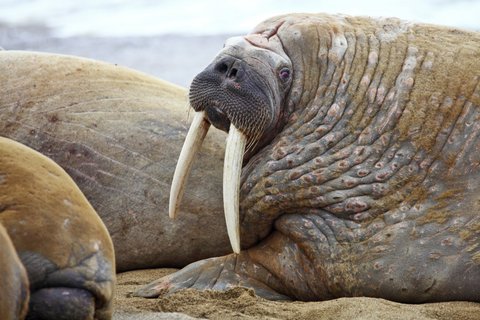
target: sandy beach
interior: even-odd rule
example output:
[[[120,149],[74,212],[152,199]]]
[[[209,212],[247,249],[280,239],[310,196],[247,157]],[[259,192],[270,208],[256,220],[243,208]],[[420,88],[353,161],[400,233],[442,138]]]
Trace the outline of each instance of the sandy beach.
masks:
[[[118,283],[115,301],[114,320],[141,319],[222,319],[284,319],[309,320],[314,319],[349,320],[355,319],[362,320],[428,320],[438,319],[445,320],[480,320],[480,304],[468,302],[453,302],[411,305],[397,303],[381,299],[359,297],[355,298],[343,298],[321,302],[273,302],[255,296],[252,290],[241,288],[236,288],[223,292],[200,292],[189,289],[167,296],[156,299],[145,299],[132,296],[132,292],[141,286],[162,276],[175,271],[175,269],[154,269],[126,272],[118,275]]]

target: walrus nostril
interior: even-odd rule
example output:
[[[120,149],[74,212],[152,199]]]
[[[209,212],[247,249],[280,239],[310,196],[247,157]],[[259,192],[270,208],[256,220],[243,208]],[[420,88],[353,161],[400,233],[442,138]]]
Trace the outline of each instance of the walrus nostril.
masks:
[[[238,79],[241,75],[241,71],[239,67],[239,63],[236,58],[231,57],[227,57],[219,61],[213,66],[213,70],[217,73],[224,77],[228,79],[234,80],[238,80]]]
[[[235,79],[237,75],[238,69],[234,68],[232,68],[229,73],[228,76],[228,78],[233,79]]]
[[[221,62],[217,64],[214,69],[218,72],[222,74],[227,74],[228,69],[229,69],[228,65],[224,62]]]

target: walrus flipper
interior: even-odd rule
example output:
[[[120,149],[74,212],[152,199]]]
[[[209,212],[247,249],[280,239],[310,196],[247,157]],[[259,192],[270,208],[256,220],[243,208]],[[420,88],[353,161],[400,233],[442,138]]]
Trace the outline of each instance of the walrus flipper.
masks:
[[[76,263],[74,254],[70,260],[75,266],[64,268],[60,268],[51,261],[40,254],[33,252],[21,252],[20,257],[27,270],[30,281],[31,297],[27,319],[94,319],[110,318],[101,316],[98,313],[110,304],[109,298],[111,294],[112,280],[110,275],[112,271],[109,263],[100,252],[91,255]],[[76,252],[80,252],[78,248],[79,244],[75,244]]]
[[[113,291],[115,282],[115,262],[112,242],[104,225],[92,207],[70,177],[53,161],[33,150],[11,140],[0,137],[0,184],[0,206],[5,208],[0,215],[0,223],[6,228],[18,255],[26,271],[30,285],[30,301],[27,319],[111,319]]]
[[[80,319],[94,319],[95,309],[95,298],[86,290],[74,288],[67,288],[45,288],[38,291],[34,294],[32,296],[29,307],[30,311],[26,319],[28,320],[39,319],[57,319],[61,320]]]
[[[170,294],[183,289],[191,288],[199,290],[204,290],[225,291],[234,287],[243,287],[253,289],[258,296],[271,300],[289,300],[291,298],[275,290],[282,286],[277,283],[275,278],[264,268],[259,265],[254,263],[248,253],[244,251],[240,255],[233,254],[221,257],[212,258],[199,261],[191,264],[179,271],[157,280],[137,290],[134,295],[147,298],[154,298],[164,294]],[[251,276],[254,272],[256,277]]]

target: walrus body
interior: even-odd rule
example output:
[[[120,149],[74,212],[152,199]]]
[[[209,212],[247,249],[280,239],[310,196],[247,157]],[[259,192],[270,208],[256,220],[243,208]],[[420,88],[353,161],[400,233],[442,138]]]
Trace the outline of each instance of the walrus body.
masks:
[[[460,300],[480,301],[480,121],[480,34],[442,27],[408,23],[395,19],[380,19],[301,14],[276,17],[262,23],[249,35],[230,40],[210,65],[193,80],[189,102],[205,121],[242,138],[231,138],[232,145],[249,145],[239,183],[239,216],[241,253],[197,262],[138,291],[138,295],[150,297],[188,287],[221,290],[236,285],[251,287],[261,296],[273,299],[321,300],[344,296],[370,296],[405,302]],[[236,225],[232,222],[232,244],[235,250]],[[235,221],[235,213],[226,221]]]
[[[118,271],[159,266],[183,266],[193,261],[227,253],[229,248],[221,212],[221,166],[223,154],[223,134],[210,134],[193,172],[194,178],[190,182],[198,187],[186,194],[185,200],[190,204],[181,208],[185,218],[176,223],[167,218],[168,192],[176,161],[184,136],[184,129],[188,124],[186,90],[137,72],[110,64],[75,57],[27,52],[1,51],[0,56],[0,134],[22,143],[46,155],[60,165],[74,180],[103,220],[113,239]],[[210,188],[202,188],[205,180],[211,182]]]
[[[113,246],[105,226],[71,178],[57,165],[51,160],[35,151],[12,140],[0,137],[0,224],[4,226],[20,260],[11,252],[9,257],[3,257],[0,264],[3,272],[7,263],[15,263],[17,270],[12,274],[2,272],[1,281],[10,283],[11,293],[15,295],[14,286],[21,286],[20,294],[16,294],[16,300],[6,299],[12,303],[9,307],[1,304],[0,315],[6,310],[24,310],[18,307],[27,301],[30,290],[30,300],[28,310],[28,319],[110,319],[112,314],[112,302],[115,277],[115,266]],[[2,256],[8,254],[10,247],[8,241],[1,241]],[[28,282],[22,277],[26,270]],[[17,317],[21,319],[22,315],[17,313]],[[2,291],[10,287],[2,287]]]

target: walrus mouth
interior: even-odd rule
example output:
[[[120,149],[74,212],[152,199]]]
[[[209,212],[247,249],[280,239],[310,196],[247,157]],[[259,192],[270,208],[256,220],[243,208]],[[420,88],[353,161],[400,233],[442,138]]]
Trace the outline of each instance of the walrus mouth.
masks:
[[[228,234],[232,248],[235,253],[240,253],[240,237],[239,214],[239,193],[241,172],[247,137],[231,123],[226,143],[223,178],[223,193],[224,211]],[[169,202],[169,215],[172,219],[176,217],[181,199],[183,195],[186,180],[189,175],[195,154],[197,153],[210,127],[210,123],[207,119],[206,111],[195,112],[193,121],[188,132],[178,160],[172,183]]]

